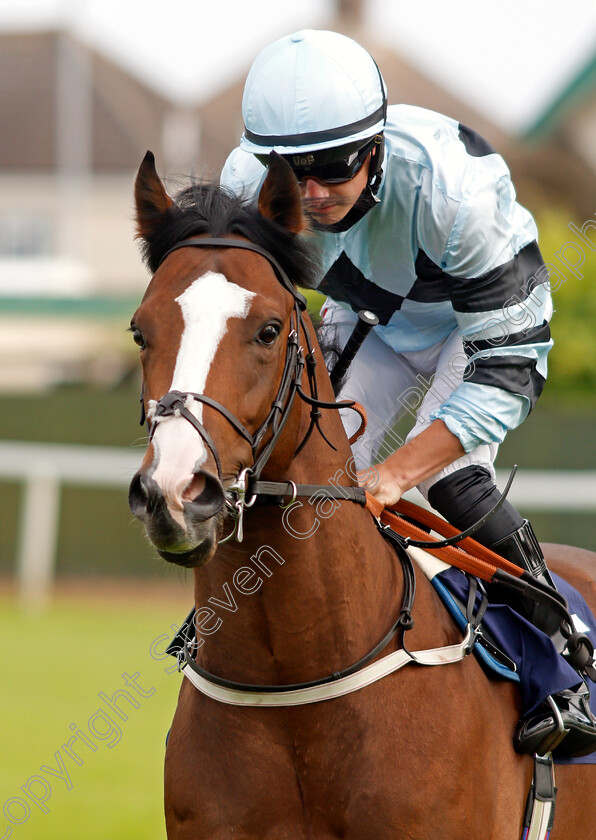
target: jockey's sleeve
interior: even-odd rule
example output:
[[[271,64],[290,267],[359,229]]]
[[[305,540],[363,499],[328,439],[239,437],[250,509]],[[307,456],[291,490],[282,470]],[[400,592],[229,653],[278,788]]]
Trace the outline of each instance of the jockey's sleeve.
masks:
[[[257,195],[261,185],[266,176],[267,170],[254,156],[237,147],[230,154],[225,163],[220,176],[220,186],[235,195],[241,195],[247,198]]]
[[[413,225],[420,249],[445,277],[458,328],[462,336],[467,365],[464,381],[431,417],[441,419],[460,440],[466,451],[471,451],[481,443],[503,441],[507,431],[522,423],[541,392],[546,375],[546,356],[552,344],[548,325],[552,310],[547,271],[536,243],[537,231],[531,214],[518,204],[508,170],[502,158],[496,153],[478,157],[465,153],[462,144],[450,143],[444,157],[436,154],[422,179]],[[237,148],[228,158],[221,175],[221,185],[237,194],[256,195],[267,172],[253,156]]]
[[[542,390],[547,374],[547,355],[552,345],[549,322],[553,311],[548,272],[538,247],[536,226],[530,213],[517,203],[508,170],[501,157],[495,154],[482,159],[472,172],[467,190],[456,215],[443,252],[438,258],[441,268],[449,277],[450,294],[467,361],[463,382],[431,417],[441,419],[460,440],[466,451],[470,451],[481,443],[502,441],[507,431],[519,425],[530,412]]]

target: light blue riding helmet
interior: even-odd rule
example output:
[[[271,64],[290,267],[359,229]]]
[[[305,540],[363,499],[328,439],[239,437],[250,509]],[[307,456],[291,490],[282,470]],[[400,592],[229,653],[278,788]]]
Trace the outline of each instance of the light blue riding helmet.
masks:
[[[386,119],[386,87],[376,62],[365,49],[349,37],[329,31],[302,30],[276,41],[262,50],[253,64],[246,81],[242,103],[242,112],[245,128],[240,144],[244,151],[258,155],[266,155],[273,150],[282,155],[326,149],[355,144],[382,133]]]

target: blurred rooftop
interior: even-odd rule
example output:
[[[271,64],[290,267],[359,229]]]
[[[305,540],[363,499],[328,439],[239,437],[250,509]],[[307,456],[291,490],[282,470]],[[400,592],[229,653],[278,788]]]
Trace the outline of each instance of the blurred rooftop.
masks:
[[[134,241],[132,190],[135,172],[147,148],[152,149],[171,191],[190,173],[215,178],[230,151],[237,144],[242,128],[240,108],[244,79],[250,62],[230,81],[192,105],[182,105],[70,30],[52,28],[36,30],[0,32],[0,265],[0,331],[5,337],[0,347],[0,387],[25,388],[82,375],[106,377],[123,375],[130,359],[122,356],[122,334],[148,279]],[[445,113],[481,132],[503,155],[510,166],[521,202],[535,212],[548,205],[581,222],[594,215],[596,190],[596,51],[552,96],[527,132],[516,136],[493,121],[434,72],[423,72],[367,23],[374,0],[339,0],[325,3],[328,17],[323,26],[353,36],[375,56],[386,80],[391,101],[406,102]],[[92,365],[92,358],[123,358],[122,364]],[[34,376],[30,362],[34,355],[38,362]],[[36,323],[33,333],[26,325]]]

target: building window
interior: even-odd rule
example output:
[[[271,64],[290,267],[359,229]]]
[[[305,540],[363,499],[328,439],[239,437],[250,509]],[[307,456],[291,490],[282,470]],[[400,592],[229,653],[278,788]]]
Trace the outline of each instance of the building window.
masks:
[[[51,255],[53,251],[52,244],[52,226],[49,218],[35,215],[14,215],[0,215],[0,258],[23,258],[46,257]]]

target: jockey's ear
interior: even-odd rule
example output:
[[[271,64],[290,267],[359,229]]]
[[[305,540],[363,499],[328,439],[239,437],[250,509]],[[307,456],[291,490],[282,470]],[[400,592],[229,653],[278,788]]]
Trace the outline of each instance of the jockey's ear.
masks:
[[[137,172],[134,190],[136,209],[137,237],[149,242],[157,229],[163,224],[164,218],[173,202],[167,193],[156,171],[154,154],[148,150]]]
[[[272,150],[269,155],[268,166],[268,173],[260,191],[258,203],[258,209],[263,216],[281,225],[293,233],[299,233],[306,228],[306,219],[303,211],[298,182],[289,164],[279,155]]]

